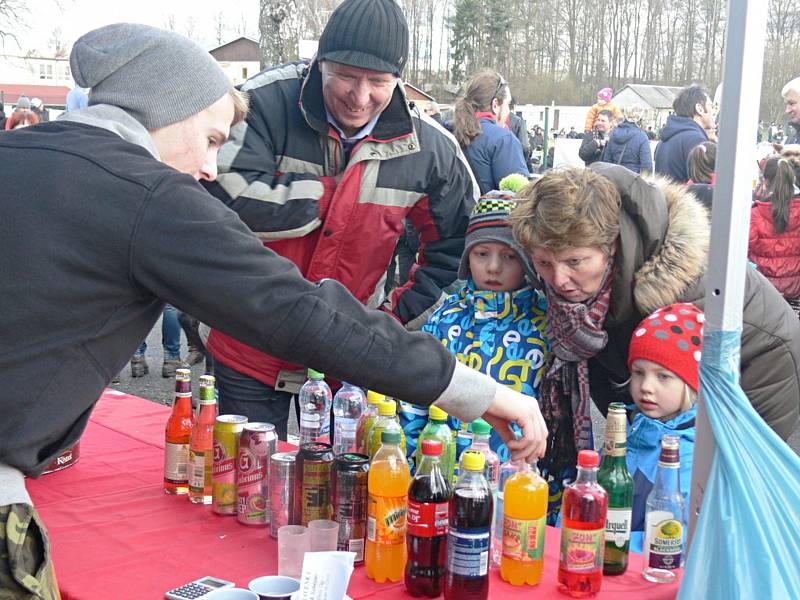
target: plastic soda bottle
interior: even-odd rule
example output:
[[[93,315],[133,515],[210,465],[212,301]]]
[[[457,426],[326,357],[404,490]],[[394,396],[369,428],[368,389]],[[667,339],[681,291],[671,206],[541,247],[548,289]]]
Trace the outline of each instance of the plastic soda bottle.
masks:
[[[369,433],[378,415],[378,406],[385,401],[385,395],[372,391],[367,391],[367,405],[359,421],[357,432],[358,453],[369,455]]]
[[[300,404],[300,445],[316,442],[329,443],[330,415],[332,400],[332,394],[330,388],[324,380],[324,374],[308,368],[308,379],[301,388],[298,395],[298,400]]]
[[[442,443],[441,464],[441,470],[449,480],[452,480],[452,475],[454,467],[456,450],[455,445],[454,433],[447,424],[447,413],[441,409],[435,406],[430,406],[428,410],[428,421],[422,430],[419,435],[415,458],[415,464],[419,465],[422,459],[421,446],[424,440],[437,440]]]
[[[405,588],[414,597],[426,596],[432,598],[441,596],[446,558],[449,502],[451,491],[449,477],[445,476],[441,463],[443,444],[438,440],[429,439],[422,441],[418,449],[422,452],[416,473],[409,489],[408,500],[408,526],[407,539],[408,559],[405,572]]]
[[[490,487],[484,475],[485,457],[481,452],[469,450],[462,455],[463,471],[459,477],[450,500],[448,542],[444,594],[445,600],[485,600],[489,593],[489,569],[493,499]]]
[[[499,457],[490,447],[491,425],[482,419],[478,419],[473,421],[470,427],[472,432],[472,442],[469,450],[481,451],[485,458],[484,474],[493,492],[496,491],[499,479],[499,468],[500,464]],[[459,469],[463,474],[463,453],[459,465]]]
[[[166,424],[165,437],[164,494],[188,494],[188,477],[189,451],[191,433],[194,423],[194,416],[192,408],[191,373],[190,369],[178,368],[175,374],[175,397],[170,416]]]
[[[504,489],[504,505],[502,535],[502,555],[500,573],[502,579],[516,586],[525,584],[536,585],[540,582],[544,562],[543,558],[548,500],[548,486],[535,467],[531,467],[527,462],[521,461],[520,470],[506,481]]]
[[[624,403],[611,403],[609,406],[603,459],[598,474],[598,483],[608,492],[608,509],[606,523],[604,559],[603,571],[605,575],[623,574],[627,570],[630,539],[634,484],[626,463],[627,429],[627,418]]]
[[[501,563],[503,532],[504,494],[504,490],[505,484],[509,478],[520,470],[522,464],[518,461],[510,460],[502,464],[499,469],[498,486],[497,493],[495,494],[494,521],[492,529],[492,565],[499,568]]]
[[[562,509],[562,525],[558,576],[559,590],[573,597],[587,597],[597,594],[600,590],[602,579],[604,544],[608,498],[606,492],[597,482],[597,474],[599,459],[597,452],[590,450],[581,450],[578,455],[578,465],[576,481],[564,490]]]
[[[649,581],[657,583],[668,583],[675,580],[675,571],[681,565],[685,540],[685,501],[680,490],[680,469],[679,440],[678,436],[666,434],[662,438],[662,445],[654,485],[646,500],[644,558],[643,576]]]
[[[358,424],[365,407],[366,401],[364,393],[359,387],[344,382],[333,398],[334,428],[334,435],[333,450],[334,454],[347,453],[355,453],[357,449],[357,430]]]
[[[381,444],[381,435],[383,431],[397,431],[400,435],[400,446],[405,454],[406,448],[405,435],[396,415],[396,402],[393,400],[387,400],[378,405],[378,416],[374,422],[370,430],[369,437],[368,454],[370,458],[374,457]]]
[[[472,444],[473,435],[470,429],[470,422],[462,422],[460,427],[456,435],[456,452],[453,475],[453,483],[455,484],[460,474],[460,460],[462,455]]]
[[[381,435],[381,446],[372,461],[368,475],[368,492],[367,537],[365,549],[365,564],[368,577],[379,583],[388,581],[399,582],[403,577],[407,555],[406,542],[407,496],[410,480],[410,473],[405,453],[400,447],[400,433],[396,431],[384,431]]]
[[[196,504],[211,504],[212,500],[213,435],[213,431],[217,413],[215,386],[215,378],[210,375],[201,375],[199,381],[199,409],[198,416],[191,433],[189,455],[189,500]]]

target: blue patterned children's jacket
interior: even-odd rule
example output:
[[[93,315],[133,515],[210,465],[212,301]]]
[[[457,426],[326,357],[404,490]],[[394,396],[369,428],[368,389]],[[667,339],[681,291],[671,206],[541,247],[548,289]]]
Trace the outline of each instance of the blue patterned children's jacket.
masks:
[[[544,366],[549,355],[549,346],[544,335],[546,303],[544,294],[528,286],[512,292],[477,291],[470,277],[465,287],[459,292],[449,297],[431,316],[422,330],[434,335],[463,363],[490,376],[495,380],[524,394],[535,397],[544,373]],[[400,420],[405,430],[409,457],[413,457],[417,437],[427,421],[427,409],[401,402]],[[490,444],[503,463],[510,457],[509,451],[497,433],[493,430]],[[449,424],[455,431],[461,424],[451,416]]]

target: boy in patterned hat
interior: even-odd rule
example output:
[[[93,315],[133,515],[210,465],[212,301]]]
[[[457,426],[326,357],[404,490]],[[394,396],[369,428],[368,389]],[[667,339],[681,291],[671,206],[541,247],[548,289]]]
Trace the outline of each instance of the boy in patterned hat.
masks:
[[[544,295],[532,285],[539,280],[526,253],[513,238],[508,218],[516,203],[514,193],[509,191],[493,191],[480,198],[470,217],[459,269],[459,279],[466,280],[466,284],[460,291],[446,299],[430,317],[422,329],[438,338],[459,361],[526,395],[535,397],[542,378],[549,351],[544,331],[546,302]],[[406,433],[408,457],[413,457],[418,436],[427,421],[427,410],[402,401],[400,417]],[[490,445],[504,463],[510,456],[509,451],[496,431],[492,431]],[[455,430],[461,424],[451,417],[450,424]]]
[[[680,440],[680,487],[688,507],[695,434],[696,401],[699,382],[699,362],[701,357],[704,315],[697,307],[688,303],[677,303],[660,308],[642,321],[634,331],[630,345],[628,365],[631,375],[629,384],[630,392],[636,406],[628,431],[627,466],[634,480],[634,494],[631,524],[631,550],[641,551],[646,499],[654,484],[663,434],[677,435]]]

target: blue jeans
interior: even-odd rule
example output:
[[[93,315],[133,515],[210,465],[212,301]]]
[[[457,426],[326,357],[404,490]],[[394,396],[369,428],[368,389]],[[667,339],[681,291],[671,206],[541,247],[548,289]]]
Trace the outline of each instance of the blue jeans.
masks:
[[[265,422],[274,424],[279,438],[283,440],[287,440],[287,424],[292,395],[288,392],[277,391],[274,388],[216,361],[214,365],[214,372],[217,382],[219,414],[237,414],[247,416],[250,422]]]
[[[178,319],[177,310],[172,306],[167,304],[164,309],[162,319],[162,344],[164,356],[164,360],[173,359],[180,359],[180,340],[181,328]],[[146,341],[143,341],[135,354],[141,356],[145,353],[147,346]]]

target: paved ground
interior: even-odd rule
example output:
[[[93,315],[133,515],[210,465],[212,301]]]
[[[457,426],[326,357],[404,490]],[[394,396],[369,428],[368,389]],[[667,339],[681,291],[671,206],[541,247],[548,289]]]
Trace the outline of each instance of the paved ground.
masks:
[[[148,345],[146,357],[150,367],[150,374],[140,378],[130,378],[130,368],[126,367],[121,374],[120,383],[111,385],[113,388],[164,404],[171,404],[174,394],[174,380],[161,378],[161,367],[163,356],[161,344],[161,332],[160,321],[147,338]],[[598,448],[602,445],[605,428],[605,421],[597,410],[592,412],[595,439]],[[800,425],[788,440],[790,447],[800,455]],[[289,434],[297,434],[297,424],[293,408],[290,412]],[[203,364],[193,366],[193,371],[195,383],[200,375],[204,373]],[[182,339],[182,356],[187,354],[185,339]]]

